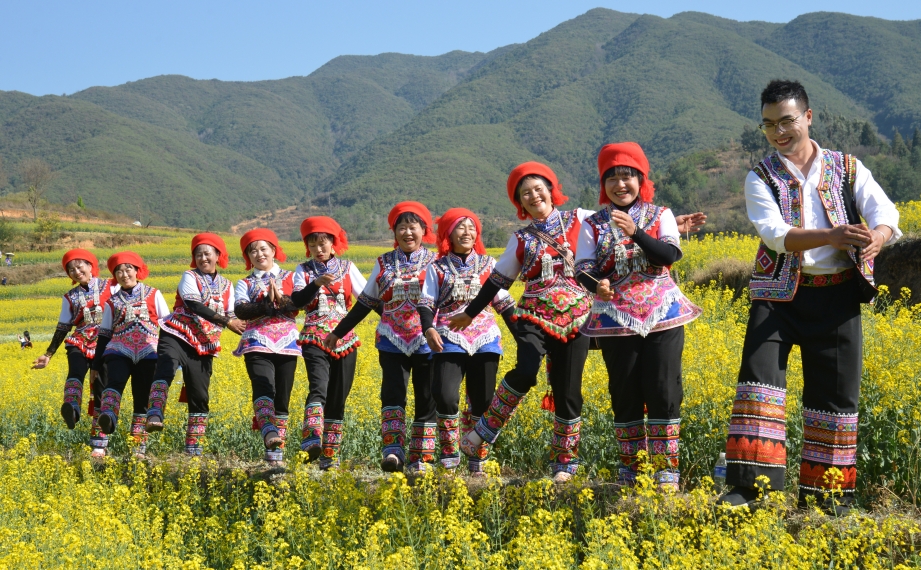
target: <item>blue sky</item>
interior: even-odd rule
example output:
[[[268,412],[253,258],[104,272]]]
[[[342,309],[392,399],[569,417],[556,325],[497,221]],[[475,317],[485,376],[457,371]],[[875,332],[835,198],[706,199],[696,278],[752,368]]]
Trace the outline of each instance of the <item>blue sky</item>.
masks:
[[[388,52],[435,55],[453,50],[486,51],[512,43],[523,42],[598,5],[625,12],[641,12],[667,17],[681,11],[695,10],[737,20],[786,22],[805,12],[831,10],[886,19],[921,20],[921,2],[839,0],[835,3],[788,0],[769,2],[738,1],[655,0],[633,3],[594,0],[470,1],[465,2],[411,1],[291,1],[259,2],[194,0],[141,2],[53,0],[6,0],[0,34],[0,90],[18,90],[36,95],[72,93],[96,85],[114,85],[162,74],[180,74],[199,79],[244,80],[274,79],[307,74],[339,54],[367,55]]]

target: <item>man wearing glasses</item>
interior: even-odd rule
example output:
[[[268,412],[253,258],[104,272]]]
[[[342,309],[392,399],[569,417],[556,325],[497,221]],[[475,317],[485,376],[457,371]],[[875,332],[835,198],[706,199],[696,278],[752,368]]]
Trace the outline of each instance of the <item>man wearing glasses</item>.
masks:
[[[764,485],[758,476],[766,476],[770,490],[784,490],[786,463],[786,366],[792,345],[800,345],[804,378],[803,401],[804,433],[799,482],[800,506],[811,494],[826,511],[843,514],[852,506],[856,477],[857,415],[862,363],[860,304],[873,297],[872,262],[884,244],[900,238],[897,210],[861,162],[850,155],[822,148],[808,136],[813,116],[805,89],[797,82],[773,80],[762,93],[762,131],[775,151],[756,165],[745,181],[747,213],[762,241],[756,257],[750,288],[752,302],[726,447],[727,483],[735,487],[720,500],[734,507],[755,504]],[[836,500],[824,498],[830,488],[841,489]]]

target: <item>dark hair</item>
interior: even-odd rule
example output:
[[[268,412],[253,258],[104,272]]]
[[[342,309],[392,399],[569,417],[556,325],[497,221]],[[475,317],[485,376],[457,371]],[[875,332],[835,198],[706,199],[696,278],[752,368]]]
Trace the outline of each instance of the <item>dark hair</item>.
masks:
[[[810,108],[808,96],[803,85],[798,82],[785,80],[776,79],[769,82],[766,88],[761,92],[761,104],[762,108],[766,105],[780,103],[792,99],[803,106],[802,110],[805,111]]]
[[[518,182],[515,190],[514,197],[516,203],[520,204],[520,190],[524,182],[530,180],[538,180],[544,183],[547,189],[552,192],[553,188],[552,183],[548,179],[543,176],[536,174],[529,174],[529,175],[522,177]]]
[[[24,332],[24,336],[27,341],[30,341],[30,334],[28,330],[25,330]]]
[[[621,165],[609,168],[602,176],[602,185],[607,179],[617,175],[624,176],[634,176],[638,178],[639,184],[642,187],[644,180],[644,176],[640,171],[630,166]]]
[[[334,237],[330,234],[323,232],[314,232],[309,234],[304,237],[304,243],[309,245],[311,241],[315,242],[320,240],[325,237],[329,242],[334,242]]]
[[[402,223],[417,223],[421,226],[424,234],[428,230],[427,226],[425,222],[421,217],[416,214],[412,212],[404,212],[398,216],[394,223],[393,229],[396,231],[396,227]]]

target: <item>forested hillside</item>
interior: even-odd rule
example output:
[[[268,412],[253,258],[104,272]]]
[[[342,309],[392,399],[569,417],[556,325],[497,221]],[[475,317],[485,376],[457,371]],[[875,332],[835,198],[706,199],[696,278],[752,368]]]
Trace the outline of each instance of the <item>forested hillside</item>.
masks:
[[[179,226],[223,228],[261,212],[298,203],[305,212],[331,211],[359,238],[381,237],[387,208],[401,198],[421,199],[437,212],[460,202],[497,221],[512,215],[504,197],[504,179],[514,164],[535,158],[555,167],[568,194],[588,206],[597,188],[594,162],[598,147],[613,140],[637,140],[647,149],[665,200],[677,208],[703,207],[719,213],[713,227],[738,227],[740,176],[753,152],[743,149],[742,134],[758,122],[758,93],[771,77],[795,78],[807,85],[816,114],[856,132],[855,150],[880,170],[895,194],[915,198],[913,167],[911,135],[921,122],[921,22],[897,22],[832,13],[806,14],[788,23],[738,22],[691,11],[666,18],[595,9],[525,42],[484,53],[453,52],[435,57],[392,54],[338,57],[308,76],[248,83],[161,76],[114,87],[96,87],[68,96],[34,97],[14,91],[0,94],[0,192],[19,191],[15,164],[27,157],[43,157],[59,174],[46,196],[53,202],[70,203],[81,197],[89,206]],[[815,131],[824,145],[850,139],[817,123]],[[897,132],[905,148],[894,144]]]

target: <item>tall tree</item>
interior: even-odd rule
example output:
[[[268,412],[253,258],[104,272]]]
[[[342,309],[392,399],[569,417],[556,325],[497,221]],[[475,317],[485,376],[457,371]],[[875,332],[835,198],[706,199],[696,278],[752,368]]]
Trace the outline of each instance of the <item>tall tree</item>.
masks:
[[[916,149],[921,148],[921,130],[915,127],[912,139],[912,150]]]
[[[56,178],[57,174],[53,171],[48,163],[39,158],[26,158],[21,161],[18,166],[19,174],[21,180],[26,189],[27,195],[27,199],[33,211],[33,220],[38,221],[37,209],[39,204],[52,181]]]
[[[863,123],[862,130],[860,136],[860,145],[867,147],[879,147],[879,139],[869,121]]]
[[[7,186],[8,182],[8,176],[4,168],[3,161],[2,157],[0,157],[0,192]]]
[[[754,167],[756,160],[756,153],[759,159],[770,148],[764,135],[759,130],[748,125],[744,125],[740,140],[743,150],[749,153],[749,157],[750,167]]]

